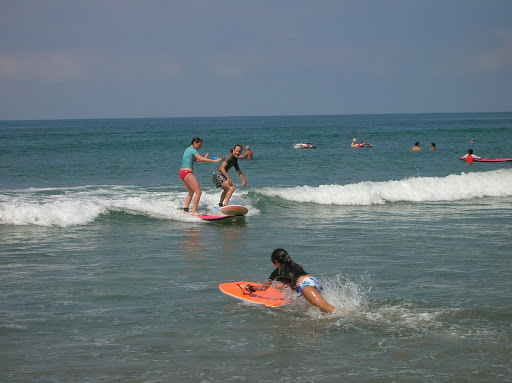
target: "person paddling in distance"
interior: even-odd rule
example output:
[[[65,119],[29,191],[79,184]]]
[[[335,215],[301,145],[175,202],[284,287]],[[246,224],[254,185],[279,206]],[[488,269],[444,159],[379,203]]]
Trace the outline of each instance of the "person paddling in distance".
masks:
[[[224,159],[220,166],[212,175],[212,181],[218,189],[219,187],[223,189],[218,206],[220,207],[224,206],[228,206],[230,198],[235,190],[232,180],[228,174],[229,169],[234,166],[239,175],[242,180],[242,187],[246,187],[246,180],[238,165],[238,159],[242,151],[242,145],[236,145]]]
[[[466,160],[468,163],[472,163],[474,160],[475,159],[480,159],[482,158],[473,154],[473,150],[472,149],[468,149],[468,153],[462,157],[461,158]]]
[[[323,298],[320,292],[324,289],[316,278],[309,274],[298,264],[293,261],[287,251],[281,248],[273,250],[271,257],[271,261],[276,269],[270,275],[266,283],[261,285],[248,285],[244,288],[250,292],[266,290],[270,287],[273,281],[278,281],[288,285],[306,298],[306,300],[326,313],[333,313],[337,310],[334,306],[327,303]],[[351,312],[347,310],[344,310],[344,315]]]
[[[202,194],[202,190],[193,172],[193,166],[195,162],[218,162],[222,160],[222,157],[214,160],[208,158],[208,152],[204,157],[199,154],[198,151],[202,146],[203,140],[198,137],[192,139],[191,145],[184,151],[182,162],[182,165],[179,172],[179,177],[186,188],[188,192],[185,202],[184,211],[188,212],[190,204],[193,198],[193,204],[192,215],[199,215],[197,208]]]

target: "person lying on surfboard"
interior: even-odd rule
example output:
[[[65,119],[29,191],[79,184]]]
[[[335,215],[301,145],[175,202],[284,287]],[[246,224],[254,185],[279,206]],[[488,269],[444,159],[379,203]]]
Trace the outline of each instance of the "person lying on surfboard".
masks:
[[[271,255],[271,261],[276,269],[270,275],[268,280],[265,284],[253,286],[248,284],[245,289],[250,292],[266,290],[270,287],[273,281],[278,281],[288,285],[306,298],[308,302],[317,307],[322,311],[328,313],[336,312],[337,308],[329,304],[322,298],[320,291],[324,289],[316,278],[309,274],[298,264],[293,261],[288,253],[284,249],[278,248],[273,251]],[[344,311],[345,315],[350,311]]]
[[[465,159],[468,163],[472,163],[474,160],[475,159],[480,159],[482,158],[473,154],[473,150],[471,149],[469,149],[467,154],[462,157],[461,158],[461,159]]]
[[[353,148],[360,148],[366,146],[374,146],[369,143],[364,141],[364,139],[361,143],[357,143],[357,139],[355,138],[354,137],[350,146]]]
[[[218,189],[219,187],[223,189],[218,206],[228,206],[230,198],[235,190],[232,180],[227,173],[230,168],[234,166],[239,175],[242,180],[242,187],[246,187],[246,181],[245,177],[241,171],[238,164],[238,159],[242,151],[242,145],[236,145],[233,149],[231,153],[225,157],[222,163],[218,169],[212,173],[212,181]]]

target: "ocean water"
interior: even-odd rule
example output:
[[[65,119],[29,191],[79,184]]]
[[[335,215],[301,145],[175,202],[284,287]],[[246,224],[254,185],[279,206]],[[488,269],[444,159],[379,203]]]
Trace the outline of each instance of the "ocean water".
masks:
[[[494,382],[512,382],[512,162],[468,164],[458,159],[471,147],[479,157],[512,158],[512,113],[478,114],[372,115],[22,121],[0,121],[0,380],[4,382]],[[239,161],[248,183],[244,190],[233,169],[236,190],[232,201],[250,208],[246,218],[233,223],[205,223],[180,211],[186,194],[177,174],[183,152],[195,135],[204,139],[201,155],[224,156],[234,144],[250,145],[255,159]],[[218,283],[240,280],[264,282],[272,270],[270,254],[276,247],[283,247],[310,273],[322,280],[326,301],[353,312],[349,315],[326,316],[300,299],[291,305],[276,310],[247,304],[220,293]],[[199,210],[210,213],[220,194],[209,179],[217,164],[196,164],[195,173],[204,191]],[[372,143],[374,148],[350,149],[352,137]],[[309,142],[318,148],[311,150],[293,149],[297,142]],[[421,142],[422,152],[409,152],[415,141]],[[438,150],[429,152],[430,142],[435,142]]]

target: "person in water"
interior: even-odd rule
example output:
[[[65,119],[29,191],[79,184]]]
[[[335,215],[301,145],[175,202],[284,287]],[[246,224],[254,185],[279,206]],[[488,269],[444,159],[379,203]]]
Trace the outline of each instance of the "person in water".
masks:
[[[433,151],[431,150],[436,150],[436,144],[435,143],[431,143],[431,144],[430,150]]]
[[[207,158],[209,154],[207,153],[204,157],[199,154],[198,151],[202,146],[203,140],[198,137],[192,139],[191,145],[184,151],[182,162],[182,165],[179,172],[179,177],[186,188],[188,192],[185,202],[184,211],[188,212],[190,204],[193,198],[193,204],[192,215],[199,215],[197,208],[202,194],[202,190],[193,172],[193,166],[195,162],[218,162],[222,160],[222,157],[215,160]]]
[[[320,283],[316,278],[309,274],[298,264],[293,261],[287,251],[281,248],[273,250],[271,257],[271,261],[276,269],[270,275],[266,283],[261,285],[248,285],[244,288],[250,292],[266,290],[270,287],[273,281],[278,281],[288,285],[306,298],[308,302],[317,307],[322,311],[328,313],[332,313],[338,310],[334,306],[329,304],[325,301],[320,293],[323,289]],[[350,312],[345,310],[345,314]]]
[[[475,159],[480,159],[482,158],[473,154],[473,150],[472,149],[468,149],[468,153],[462,157],[461,158],[461,159],[465,159],[468,163],[472,163],[474,160]]]
[[[360,148],[366,146],[364,145],[373,146],[369,143],[364,141],[364,139],[361,143],[357,143],[357,139],[355,137],[352,141],[351,146],[353,148]]]
[[[416,142],[414,147],[413,148],[412,147],[410,151],[421,151],[420,144],[419,142]]]
[[[242,180],[242,186],[246,188],[246,181],[245,177],[241,171],[238,164],[238,159],[242,151],[242,145],[236,145],[233,149],[229,155],[224,158],[222,163],[218,169],[212,173],[212,181],[218,189],[219,187],[223,189],[219,202],[219,206],[228,206],[230,198],[235,190],[232,180],[228,174],[229,169],[234,166],[239,175]]]
[[[245,153],[238,158],[241,159],[252,159],[253,157],[253,153],[248,145],[247,147],[246,145],[245,149]]]

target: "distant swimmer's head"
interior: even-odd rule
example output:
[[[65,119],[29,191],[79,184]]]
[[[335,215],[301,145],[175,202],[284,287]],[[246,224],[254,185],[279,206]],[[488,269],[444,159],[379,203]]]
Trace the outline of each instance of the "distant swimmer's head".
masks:
[[[354,143],[358,140],[356,138],[353,138],[352,142]]]
[[[473,153],[473,149],[469,149],[468,151],[469,152],[467,153],[472,155]]]
[[[247,146],[246,145],[245,150],[250,150],[250,148],[251,147]]]
[[[419,142],[415,142],[415,146],[420,146],[420,143]]]

